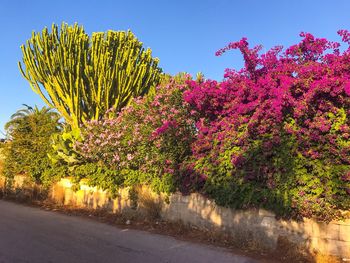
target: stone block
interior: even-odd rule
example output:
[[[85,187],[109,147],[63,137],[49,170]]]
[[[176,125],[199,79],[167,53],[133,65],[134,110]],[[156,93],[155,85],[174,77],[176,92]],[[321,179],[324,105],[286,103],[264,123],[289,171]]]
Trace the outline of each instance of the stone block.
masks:
[[[64,205],[74,205],[74,193],[72,189],[70,188],[65,188],[64,191]]]
[[[214,209],[213,207],[209,206],[205,206],[201,209],[200,213],[202,218],[205,219],[209,220],[211,213],[213,213]]]
[[[311,219],[304,219],[303,226],[303,232],[307,237],[311,237],[313,234],[313,227],[314,221]]]
[[[314,251],[321,252],[322,251],[319,242],[320,238],[315,237],[311,237],[309,240],[308,245],[309,245],[309,249],[310,251]]]
[[[268,216],[269,217],[275,217],[275,214],[273,212],[263,209],[259,209],[258,211],[258,215],[264,217]]]
[[[197,193],[192,193],[194,194],[191,194],[190,202],[192,202],[198,206],[202,206],[201,207],[205,205],[207,198],[206,198],[201,195]]]
[[[76,205],[81,207],[85,207],[85,191],[83,190],[79,190],[75,193],[76,199]]]
[[[222,218],[220,213],[220,209],[215,209],[210,212],[212,213],[209,213],[209,219],[212,224],[216,226],[222,226]]]
[[[349,251],[350,249],[350,226],[346,225],[339,225],[339,240],[341,241],[345,241],[349,242]]]
[[[318,245],[322,248],[323,248],[321,252],[325,254],[334,255],[340,255],[343,257],[350,257],[350,255],[349,242],[340,241],[338,240],[334,240],[320,239]]]
[[[164,217],[163,218],[170,221],[177,221],[181,220],[181,214],[177,212],[171,212],[163,214]]]
[[[191,198],[187,206],[187,208],[197,213],[197,214],[201,214],[201,212],[205,207],[201,202],[197,202],[198,199],[194,198]]]
[[[313,224],[309,222],[301,222],[293,221],[281,220],[277,222],[279,223],[278,224],[279,231],[282,235],[283,231],[285,234],[292,235],[296,237],[296,236],[306,238],[312,235],[313,231]]]
[[[178,203],[181,199],[181,194],[177,193],[172,194],[169,198],[170,204],[174,203]]]
[[[181,196],[180,201],[181,202],[186,204],[190,202],[190,196]]]
[[[313,231],[312,236],[324,239],[328,239],[337,240],[339,239],[339,235],[340,227],[338,224],[330,223],[329,224],[321,222],[313,222]]]
[[[277,221],[276,219],[272,217],[267,216],[265,217],[264,217],[261,223],[261,226],[265,228],[270,229],[272,230],[277,228]]]

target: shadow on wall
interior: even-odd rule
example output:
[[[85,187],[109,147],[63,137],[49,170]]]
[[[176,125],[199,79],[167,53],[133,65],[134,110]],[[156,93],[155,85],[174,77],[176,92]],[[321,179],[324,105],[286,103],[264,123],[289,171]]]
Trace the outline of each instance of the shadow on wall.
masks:
[[[89,187],[86,180],[81,180],[79,190],[75,191],[73,189],[73,185],[70,178],[64,178],[57,183],[52,186],[50,194],[50,198],[54,201],[59,204],[66,205],[72,205],[92,209],[105,209],[111,211],[115,213],[121,213],[125,209],[130,209],[131,205],[131,201],[129,197],[129,189],[120,189],[119,194],[116,198],[111,198],[107,191],[104,191],[95,187]]]
[[[38,200],[43,200],[48,197],[48,193],[47,189],[43,188],[42,186],[32,182],[28,177],[22,175],[16,176],[10,179],[5,177],[0,174],[0,197],[7,196],[5,197],[16,199],[21,201]]]

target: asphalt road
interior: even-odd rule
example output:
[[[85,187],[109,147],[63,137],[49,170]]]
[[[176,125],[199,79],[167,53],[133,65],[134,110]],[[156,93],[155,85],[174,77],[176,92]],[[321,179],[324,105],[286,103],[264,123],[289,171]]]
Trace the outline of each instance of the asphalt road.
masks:
[[[193,262],[204,263],[208,262],[223,263],[229,262],[246,263],[256,262],[254,260],[233,254],[223,249],[176,240],[171,237],[153,234],[146,232],[119,228],[84,218],[65,215],[0,200],[0,263],[45,262],[57,262],[61,263],[78,262],[90,263],[95,262],[107,263],[111,262],[120,263],[128,262],[137,263],[150,263],[165,262],[170,263]]]

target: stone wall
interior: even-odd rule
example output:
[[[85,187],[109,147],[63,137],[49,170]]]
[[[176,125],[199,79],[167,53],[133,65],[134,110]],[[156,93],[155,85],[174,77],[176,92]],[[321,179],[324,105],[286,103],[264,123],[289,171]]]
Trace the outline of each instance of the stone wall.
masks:
[[[262,209],[256,210],[234,210],[218,206],[212,201],[198,194],[193,194],[186,196],[177,193],[173,194],[168,198],[152,193],[146,186],[138,189],[136,198],[131,196],[128,188],[120,190],[119,194],[116,198],[112,198],[107,192],[88,185],[86,181],[80,182],[80,186],[78,191],[73,191],[73,186],[69,178],[65,178],[54,185],[51,189],[50,197],[55,202],[67,205],[72,205],[80,207],[97,209],[100,208],[115,212],[122,212],[128,210],[136,210],[141,212],[155,206],[159,205],[159,209],[160,215],[163,219],[171,221],[179,221],[207,229],[215,229],[232,235],[232,237],[243,241],[249,241],[253,242],[262,248],[275,249],[279,238],[285,237],[290,241],[299,244],[303,244],[311,250],[316,250],[326,254],[350,258],[350,220],[332,222],[328,224],[319,222],[309,219],[305,219],[301,222],[280,220],[276,220],[275,215],[268,211]],[[22,187],[26,180],[18,175],[15,179],[15,187]]]
[[[213,202],[198,194],[192,194],[188,196],[182,196],[179,194],[173,194],[170,199],[170,204],[165,206],[163,212],[164,217],[170,220],[182,219],[180,220],[202,227],[209,227],[213,226],[221,228],[223,231],[232,233],[233,236],[238,236],[244,239],[249,238],[253,240],[260,246],[272,249],[276,248],[278,238],[285,237],[290,241],[297,244],[303,244],[311,250],[316,250],[325,254],[342,256],[343,257],[350,257],[350,220],[332,222],[328,224],[308,219],[304,219],[302,223],[290,220],[276,220],[275,215],[268,211],[262,209],[256,210],[235,210],[218,206]]]

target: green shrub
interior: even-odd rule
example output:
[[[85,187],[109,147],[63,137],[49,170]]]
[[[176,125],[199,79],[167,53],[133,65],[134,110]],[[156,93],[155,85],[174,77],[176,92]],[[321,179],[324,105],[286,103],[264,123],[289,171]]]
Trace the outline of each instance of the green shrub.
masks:
[[[61,124],[59,123],[60,115],[57,113],[45,107],[41,109],[25,106],[28,108],[20,110],[12,116],[11,120],[4,126],[9,137],[3,148],[4,160],[4,175],[10,178],[18,174],[23,174],[27,175],[34,181],[40,183],[47,184],[52,181],[55,177],[64,175],[66,170],[58,165],[53,165],[47,154],[52,151],[51,142],[51,135],[61,132]]]

